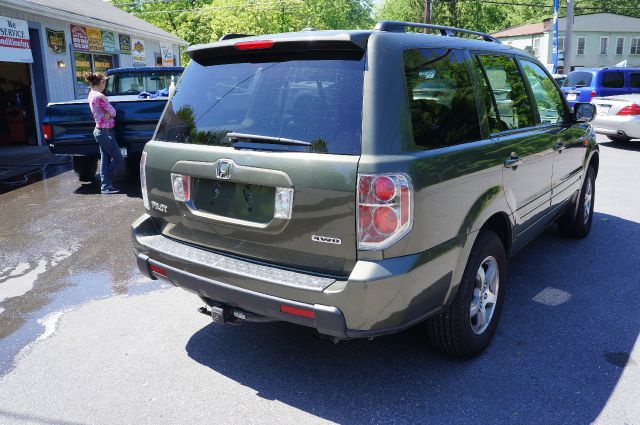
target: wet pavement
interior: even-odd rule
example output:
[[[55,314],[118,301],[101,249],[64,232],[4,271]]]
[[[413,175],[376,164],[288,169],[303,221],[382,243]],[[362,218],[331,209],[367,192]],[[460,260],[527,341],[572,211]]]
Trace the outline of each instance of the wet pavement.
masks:
[[[602,159],[596,186],[594,222],[590,236],[581,240],[564,239],[553,225],[510,260],[505,306],[497,334],[486,352],[469,362],[446,358],[431,350],[420,328],[372,340],[352,340],[333,345],[315,338],[307,328],[281,323],[220,326],[195,311],[202,304],[194,294],[146,279],[136,270],[130,244],[129,225],[142,211],[137,180],[119,183],[125,194],[100,196],[97,185],[79,188],[71,171],[0,194],[0,318],[0,424],[178,424],[207,422],[256,424],[275,423],[415,424],[489,423],[496,424],[640,424],[640,318],[637,301],[640,297],[640,191],[638,187],[640,143],[613,144],[601,139]]]
[[[36,171],[23,164],[23,174],[13,172],[12,178],[0,180],[0,376],[9,370],[16,355],[48,330],[48,323],[63,312],[95,299],[113,295],[138,293],[160,287],[159,283],[151,281],[138,272],[132,259],[132,249],[129,241],[130,223],[143,212],[137,176],[128,176],[121,171],[117,184],[122,190],[121,194],[101,195],[98,182],[83,186],[79,184],[65,157],[44,156],[28,163],[40,166]],[[48,162],[57,165],[41,167]]]

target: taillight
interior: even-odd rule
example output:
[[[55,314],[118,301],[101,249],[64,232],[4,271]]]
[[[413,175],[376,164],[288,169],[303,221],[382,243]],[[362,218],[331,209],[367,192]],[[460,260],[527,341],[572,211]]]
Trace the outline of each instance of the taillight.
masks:
[[[271,40],[258,40],[254,41],[250,41],[238,42],[233,45],[236,50],[251,50],[271,48],[275,43]]]
[[[627,106],[626,106],[619,111],[616,115],[629,116],[631,116],[640,115],[640,105],[636,104],[632,104]]]
[[[594,90],[590,92],[590,97],[592,98],[597,96],[597,92]]]
[[[149,203],[147,190],[146,173],[145,167],[146,167],[147,152],[143,152],[141,157],[140,164],[140,175],[141,189],[144,207],[148,210],[151,208]]]
[[[45,140],[51,140],[53,135],[52,126],[51,124],[42,124],[42,130],[43,136]]]
[[[177,201],[186,202],[190,201],[191,197],[191,180],[190,176],[178,174],[171,173],[171,179],[174,198]]]
[[[359,174],[358,179],[358,209],[357,213],[358,229],[358,248],[364,250],[378,250],[386,248],[399,240],[411,230],[412,224],[412,185],[409,177],[403,174],[393,174],[375,175]]]

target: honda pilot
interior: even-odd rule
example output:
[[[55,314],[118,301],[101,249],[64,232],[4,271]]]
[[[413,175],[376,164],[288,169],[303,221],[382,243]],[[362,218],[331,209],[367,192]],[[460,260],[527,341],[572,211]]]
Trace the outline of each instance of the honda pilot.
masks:
[[[468,358],[483,351],[496,331],[507,289],[507,259],[554,221],[564,235],[584,238],[591,228],[599,153],[589,121],[594,117],[594,105],[578,103],[572,111],[548,71],[534,58],[487,35],[461,29],[400,22],[380,22],[373,31],[311,31],[228,39],[187,49],[191,59],[141,159],[141,179],[145,213],[133,225],[132,236],[139,269],[152,279],[162,278],[201,297],[216,322],[260,322],[281,320],[309,327],[333,341],[394,333],[418,324],[432,344],[444,354]],[[438,34],[416,32],[434,29]]]

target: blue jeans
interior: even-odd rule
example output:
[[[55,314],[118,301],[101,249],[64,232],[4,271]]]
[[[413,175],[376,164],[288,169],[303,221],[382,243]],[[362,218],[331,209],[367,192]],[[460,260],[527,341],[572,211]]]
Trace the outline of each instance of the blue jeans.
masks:
[[[101,190],[107,189],[111,186],[114,173],[123,160],[121,152],[113,133],[112,129],[108,128],[101,128],[95,127],[93,134],[99,146],[101,155],[101,168],[100,172],[101,180]]]

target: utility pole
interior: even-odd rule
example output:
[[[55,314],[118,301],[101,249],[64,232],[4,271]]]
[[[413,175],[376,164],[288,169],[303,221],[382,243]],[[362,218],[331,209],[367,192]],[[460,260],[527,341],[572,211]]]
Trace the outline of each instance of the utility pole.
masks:
[[[563,73],[567,74],[571,71],[572,47],[572,36],[573,16],[574,0],[567,0],[566,27],[565,33],[564,54]]]
[[[432,1],[430,0],[426,0],[425,3],[423,18],[423,22],[426,24],[430,24],[431,22],[431,5]]]

